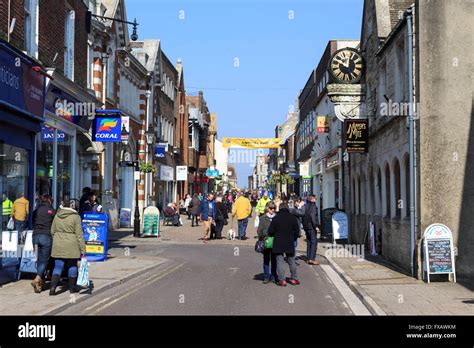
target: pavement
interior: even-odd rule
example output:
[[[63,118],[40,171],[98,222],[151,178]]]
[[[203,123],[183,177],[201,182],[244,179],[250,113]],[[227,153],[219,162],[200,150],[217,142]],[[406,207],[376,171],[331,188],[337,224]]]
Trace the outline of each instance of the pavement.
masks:
[[[132,229],[119,229],[109,234],[109,257],[105,262],[91,263],[90,272],[94,287],[92,291],[83,291],[79,294],[70,295],[68,291],[53,297],[46,292],[35,294],[30,284],[32,275],[0,287],[0,313],[6,315],[81,314],[226,314],[230,315],[247,314],[379,315],[432,315],[443,314],[474,315],[474,295],[470,287],[461,284],[440,281],[427,284],[395,270],[377,258],[369,260],[345,254],[343,258],[329,252],[331,244],[318,242],[318,253],[321,266],[309,266],[300,259],[298,269],[303,284],[296,287],[278,288],[273,284],[261,285],[261,256],[253,251],[256,233],[251,219],[247,233],[248,240],[213,240],[206,242],[199,240],[204,234],[203,226],[191,227],[187,217],[182,216],[184,226],[178,227],[160,225],[160,237],[134,238]],[[303,236],[298,242],[297,255],[305,255],[306,244]],[[223,232],[224,238],[228,229],[237,227],[230,222]],[[268,291],[271,287],[277,291]]]

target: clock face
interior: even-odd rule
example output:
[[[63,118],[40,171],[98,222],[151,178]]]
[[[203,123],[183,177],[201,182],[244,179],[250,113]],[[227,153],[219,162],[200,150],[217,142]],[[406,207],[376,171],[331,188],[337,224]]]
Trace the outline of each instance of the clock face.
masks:
[[[331,74],[337,83],[355,83],[359,81],[362,75],[364,64],[362,56],[360,54],[356,49],[347,47],[336,51],[330,60],[329,65],[329,70]]]

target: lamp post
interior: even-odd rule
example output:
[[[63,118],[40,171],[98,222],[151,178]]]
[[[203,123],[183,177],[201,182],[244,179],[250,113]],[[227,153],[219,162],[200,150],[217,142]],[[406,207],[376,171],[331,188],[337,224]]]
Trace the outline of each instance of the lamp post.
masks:
[[[283,171],[283,165],[285,161],[284,155],[281,152],[278,156],[279,169],[280,173],[280,194],[284,193],[282,191]]]
[[[134,237],[140,237],[140,222],[139,203],[138,194],[139,196],[139,191],[138,191],[140,175],[139,168],[139,142],[137,139],[136,144],[136,161],[134,162],[135,170],[135,203],[134,224],[134,231],[133,233]]]
[[[151,148],[155,141],[155,132],[154,128],[150,125],[149,125],[147,130],[145,133],[146,138],[147,146]],[[152,183],[150,178],[151,174],[147,172],[147,191],[146,189],[147,195],[147,205],[150,205],[149,201],[151,188],[152,187]],[[147,164],[148,162],[148,158],[150,153],[151,155],[152,151],[151,149],[150,149],[147,154]]]

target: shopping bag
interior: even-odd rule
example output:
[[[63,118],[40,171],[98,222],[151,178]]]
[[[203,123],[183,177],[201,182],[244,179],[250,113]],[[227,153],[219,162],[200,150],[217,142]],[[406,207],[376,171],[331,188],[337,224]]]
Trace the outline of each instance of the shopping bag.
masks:
[[[87,260],[84,256],[83,258],[81,258],[80,264],[77,281],[77,285],[84,288],[88,288],[89,286],[89,279],[88,264]]]
[[[264,241],[265,250],[266,249],[272,249],[273,247],[273,241],[274,237],[267,236]]]
[[[14,221],[13,217],[11,217],[8,222],[7,226],[7,230],[13,231],[15,227]]]
[[[263,253],[265,248],[264,243],[264,241],[262,240],[258,240],[255,245],[255,251],[258,253]]]
[[[257,214],[254,222],[254,228],[258,228],[259,224],[259,217]]]

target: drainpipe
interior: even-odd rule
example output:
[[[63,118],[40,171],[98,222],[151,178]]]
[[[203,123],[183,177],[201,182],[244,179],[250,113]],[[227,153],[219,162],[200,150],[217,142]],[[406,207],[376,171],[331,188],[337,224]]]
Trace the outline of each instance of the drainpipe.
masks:
[[[415,176],[415,167],[414,158],[415,154],[414,143],[414,119],[413,110],[414,112],[413,97],[413,34],[412,25],[413,21],[412,12],[412,7],[406,11],[407,29],[407,48],[408,70],[408,74],[409,106],[409,164],[410,186],[409,184],[410,206],[410,262],[412,276],[415,276],[415,264],[414,260],[415,240],[415,188],[414,184]]]

